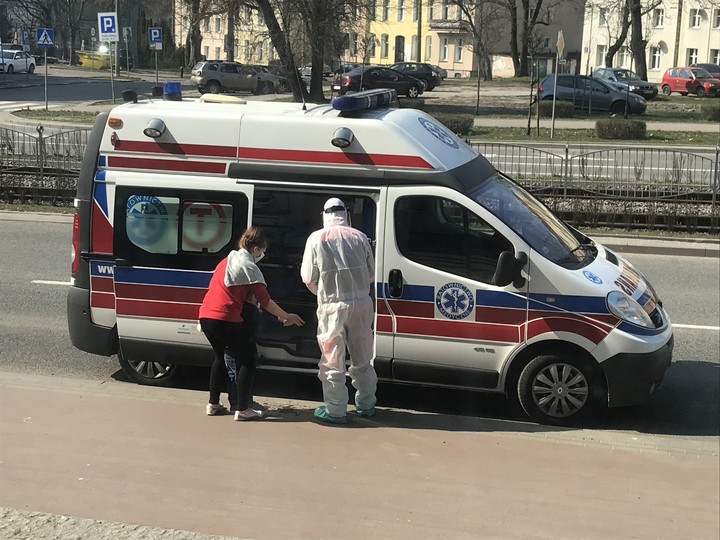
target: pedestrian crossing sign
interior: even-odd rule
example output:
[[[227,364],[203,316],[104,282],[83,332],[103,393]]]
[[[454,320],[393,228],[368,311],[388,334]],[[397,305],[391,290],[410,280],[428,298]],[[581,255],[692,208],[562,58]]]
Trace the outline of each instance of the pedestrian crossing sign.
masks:
[[[36,45],[43,47],[54,47],[54,28],[36,28]]]

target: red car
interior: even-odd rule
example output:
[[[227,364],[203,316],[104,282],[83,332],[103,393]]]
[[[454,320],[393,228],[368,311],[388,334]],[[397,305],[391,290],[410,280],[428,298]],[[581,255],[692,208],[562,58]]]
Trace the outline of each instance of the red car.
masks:
[[[715,78],[708,72],[704,69],[700,68],[682,67],[674,67],[668,69],[663,76],[661,86],[663,93],[668,96],[673,92],[677,92],[684,96],[688,95],[689,93],[694,94],[698,97],[712,96],[716,96],[720,94],[720,80]]]

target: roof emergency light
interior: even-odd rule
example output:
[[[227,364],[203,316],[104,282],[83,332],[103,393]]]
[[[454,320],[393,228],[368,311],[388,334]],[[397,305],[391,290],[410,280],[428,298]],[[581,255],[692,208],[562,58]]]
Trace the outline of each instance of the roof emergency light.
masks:
[[[341,127],[336,130],[331,141],[332,145],[339,148],[345,148],[349,147],[352,142],[354,138],[354,134],[349,128]]]
[[[143,132],[146,136],[155,139],[161,137],[166,130],[166,126],[162,120],[157,118],[154,118],[149,121],[146,127]]]
[[[374,89],[334,97],[331,102],[332,109],[344,112],[352,112],[384,107],[397,107],[397,95],[395,89]]]

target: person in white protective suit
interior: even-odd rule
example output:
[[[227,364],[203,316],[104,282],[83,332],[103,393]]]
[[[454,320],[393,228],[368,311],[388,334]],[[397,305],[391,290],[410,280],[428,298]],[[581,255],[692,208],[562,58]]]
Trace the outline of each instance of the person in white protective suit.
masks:
[[[325,405],[317,408],[314,413],[315,418],[325,423],[342,424],[347,422],[348,391],[346,385],[345,366],[346,348],[350,355],[351,365],[348,371],[354,388],[356,412],[359,416],[369,417],[375,414],[377,375],[372,364],[373,352],[372,324],[374,315],[374,307],[370,292],[374,277],[374,259],[369,240],[365,234],[350,226],[345,204],[339,198],[330,198],[324,205],[323,228],[312,233],[307,240],[301,268],[301,276],[308,289],[317,296],[318,304],[317,314],[318,322],[317,338],[321,353],[318,376],[322,383]]]

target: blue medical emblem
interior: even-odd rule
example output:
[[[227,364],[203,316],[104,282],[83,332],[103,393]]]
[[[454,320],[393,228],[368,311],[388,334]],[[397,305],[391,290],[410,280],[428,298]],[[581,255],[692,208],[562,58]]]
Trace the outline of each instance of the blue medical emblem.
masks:
[[[583,274],[587,279],[593,283],[597,284],[601,284],[603,283],[602,279],[593,273],[589,271],[585,270]]]
[[[166,207],[157,197],[141,195],[129,197],[126,208],[126,228],[128,237],[133,243],[142,247],[146,246],[155,242],[161,238],[165,232],[167,211]]]
[[[436,305],[441,314],[446,317],[453,320],[465,319],[473,310],[474,306],[474,298],[472,292],[467,287],[460,283],[453,282],[446,284],[439,289],[436,296]]]
[[[427,119],[420,117],[418,120],[425,129],[436,138],[445,144],[453,148],[458,149],[459,145],[455,139],[439,125],[434,123]]]

